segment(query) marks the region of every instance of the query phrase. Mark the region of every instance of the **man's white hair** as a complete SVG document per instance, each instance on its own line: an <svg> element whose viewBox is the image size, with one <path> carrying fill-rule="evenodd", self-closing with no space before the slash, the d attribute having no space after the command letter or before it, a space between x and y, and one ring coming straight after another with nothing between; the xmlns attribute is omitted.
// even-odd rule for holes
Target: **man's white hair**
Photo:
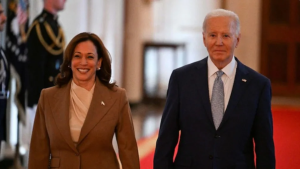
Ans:
<svg viewBox="0 0 300 169"><path fill-rule="evenodd" d="M227 10L223 9L217 9L213 10L207 14L203 22L203 26L202 27L204 33L206 29L207 20L214 17L229 17L233 19L235 26L236 35L238 36L240 33L240 23L238 15L232 11Z"/></svg>

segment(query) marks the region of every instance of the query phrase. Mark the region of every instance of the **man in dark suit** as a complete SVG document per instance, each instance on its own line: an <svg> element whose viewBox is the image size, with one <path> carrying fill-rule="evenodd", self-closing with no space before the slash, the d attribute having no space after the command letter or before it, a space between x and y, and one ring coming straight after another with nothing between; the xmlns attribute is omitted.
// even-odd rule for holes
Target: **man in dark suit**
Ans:
<svg viewBox="0 0 300 169"><path fill-rule="evenodd" d="M54 85L54 79L59 72L59 68L62 63L64 46L65 44L64 33L58 22L58 17L57 13L64 9L64 5L66 0L44 0L44 8L40 15L35 18L29 29L28 34L27 44L28 50L28 77L29 75L28 84L28 107L33 107L37 105L41 90L44 88L50 87Z"/></svg>
<svg viewBox="0 0 300 169"><path fill-rule="evenodd" d="M10 70L8 61L1 46L0 47L0 144L2 140L6 140L6 114L7 100L9 95L8 84L9 86L10 74ZM4 13L4 11L0 0L0 31L2 32L4 29L5 24L7 19ZM0 149L1 151L1 146Z"/></svg>
<svg viewBox="0 0 300 169"><path fill-rule="evenodd" d="M154 161L154 169L184 169L188 168L195 169L250 169L254 168L263 169L271 169L275 168L275 158L273 136L273 129L271 109L271 88L269 79L242 64L234 55L234 49L237 47L240 40L240 33L239 18L234 12L221 9L217 9L207 14L203 23L203 42L208 51L209 56L197 62L184 66L173 71L170 79L166 103L161 122L159 134L156 146ZM179 138L178 154L173 162L174 150ZM256 165L254 158L256 154Z"/></svg>

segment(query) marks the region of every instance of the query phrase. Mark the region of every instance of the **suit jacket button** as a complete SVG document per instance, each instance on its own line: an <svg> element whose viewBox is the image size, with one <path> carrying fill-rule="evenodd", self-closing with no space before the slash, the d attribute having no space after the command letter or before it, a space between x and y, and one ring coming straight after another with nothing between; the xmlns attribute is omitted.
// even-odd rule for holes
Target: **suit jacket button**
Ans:
<svg viewBox="0 0 300 169"><path fill-rule="evenodd" d="M213 159L213 155L209 155L209 159Z"/></svg>

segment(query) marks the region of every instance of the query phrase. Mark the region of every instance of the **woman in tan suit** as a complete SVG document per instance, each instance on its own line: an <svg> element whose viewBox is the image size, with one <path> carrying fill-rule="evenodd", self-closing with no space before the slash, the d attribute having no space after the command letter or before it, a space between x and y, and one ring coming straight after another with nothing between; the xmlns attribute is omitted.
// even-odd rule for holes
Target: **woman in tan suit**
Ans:
<svg viewBox="0 0 300 169"><path fill-rule="evenodd" d="M31 141L29 160L29 169L45 169L49 168L70 169L120 169L117 157L112 145L112 140L115 133L118 145L120 161L123 169L139 169L139 163L138 153L131 116L131 112L126 95L125 90L110 82L111 76L111 61L107 50L98 36L90 33L80 33L74 37L68 45L65 52L63 64L61 66L61 72L56 78L56 86L42 90L39 101L35 119Z"/></svg>

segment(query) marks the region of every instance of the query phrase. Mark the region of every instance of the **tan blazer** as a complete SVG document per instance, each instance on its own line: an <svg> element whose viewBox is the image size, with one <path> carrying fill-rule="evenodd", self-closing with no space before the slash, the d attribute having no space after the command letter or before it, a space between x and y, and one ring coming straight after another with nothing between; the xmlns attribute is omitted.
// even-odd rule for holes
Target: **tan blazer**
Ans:
<svg viewBox="0 0 300 169"><path fill-rule="evenodd" d="M38 105L32 134L29 158L29 169L47 169L50 164L50 168L65 169L120 169L116 154L112 145L112 140L115 133L118 143L119 155L123 169L139 169L139 161L137 145L135 138L130 109L126 95L125 90L116 86L114 90L110 90L97 79L91 104L81 131L79 139L76 148L73 142L70 134L69 117L70 91L71 82L61 88L55 87L48 88L42 90Z"/></svg>

